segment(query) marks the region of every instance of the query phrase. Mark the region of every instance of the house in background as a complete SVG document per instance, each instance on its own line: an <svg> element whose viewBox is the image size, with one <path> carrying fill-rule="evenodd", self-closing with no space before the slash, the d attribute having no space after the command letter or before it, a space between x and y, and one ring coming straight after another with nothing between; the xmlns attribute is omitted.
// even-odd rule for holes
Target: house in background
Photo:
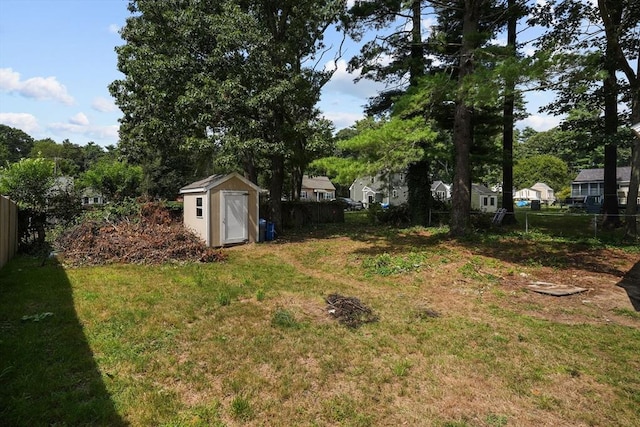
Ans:
<svg viewBox="0 0 640 427"><path fill-rule="evenodd" d="M472 184L471 191L471 210L478 210L482 212L487 212L492 213L497 211L498 199L498 194L494 192L487 187L481 184Z"/></svg>
<svg viewBox="0 0 640 427"><path fill-rule="evenodd" d="M526 201L530 202L535 200L540 201L541 199L541 192L537 190L530 188L526 188L518 190L514 193L513 197L514 201Z"/></svg>
<svg viewBox="0 0 640 427"><path fill-rule="evenodd" d="M555 197L554 190L550 188L547 184L538 182L530 188L526 188L519 190L515 192L513 197L515 201L527 201L525 202L539 201L548 205L554 203L556 199Z"/></svg>
<svg viewBox="0 0 640 427"><path fill-rule="evenodd" d="M357 201L361 201L367 209L371 204L378 203L384 205L392 205L396 206L407 202L408 198L408 187L406 181L406 172L390 174L388 179L383 179L382 175L360 177L355 180L349 188L350 194L350 198Z"/></svg>
<svg viewBox="0 0 640 427"><path fill-rule="evenodd" d="M588 196L598 196L602 199L604 192L604 169L582 169L571 184L571 197L576 199ZM616 170L617 192L618 203L621 205L626 205L630 182L631 174L631 167L618 167Z"/></svg>
<svg viewBox="0 0 640 427"><path fill-rule="evenodd" d="M95 189L91 188L85 188L82 193L81 198L81 202L83 206L103 205L105 203L105 199L103 195Z"/></svg>
<svg viewBox="0 0 640 427"><path fill-rule="evenodd" d="M335 194L336 188L327 176L315 176L311 177L307 175L304 175L302 181L300 197L301 200L314 201L329 201L335 199Z"/></svg>
<svg viewBox="0 0 640 427"><path fill-rule="evenodd" d="M431 192L433 199L439 201L446 202L450 201L451 197L451 185L438 180L433 182L431 186Z"/></svg>
<svg viewBox="0 0 640 427"><path fill-rule="evenodd" d="M184 204L184 225L198 235L209 246L215 247L248 242L257 242L259 238L259 196L260 188L236 172L226 175L214 175L181 188L179 193L183 196Z"/></svg>
<svg viewBox="0 0 640 427"><path fill-rule="evenodd" d="M554 190L545 183L538 182L531 187L531 189L539 192L539 199L540 201L549 205L556 201Z"/></svg>

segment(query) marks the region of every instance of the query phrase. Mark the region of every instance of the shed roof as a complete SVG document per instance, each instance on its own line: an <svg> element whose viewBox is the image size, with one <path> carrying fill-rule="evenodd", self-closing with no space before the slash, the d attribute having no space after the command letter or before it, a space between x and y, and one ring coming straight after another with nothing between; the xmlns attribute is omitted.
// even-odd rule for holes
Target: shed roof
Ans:
<svg viewBox="0 0 640 427"><path fill-rule="evenodd" d="M581 170L573 182L575 183L584 182L604 182L604 169L600 168L601 169L585 169ZM629 182L631 175L631 167L617 167L616 170L616 180L618 181Z"/></svg>
<svg viewBox="0 0 640 427"><path fill-rule="evenodd" d="M228 174L219 174L213 175L185 186L180 189L180 194L189 193L200 193L205 192L221 184L234 177L239 179L257 191L262 189L248 180L241 175L235 172Z"/></svg>

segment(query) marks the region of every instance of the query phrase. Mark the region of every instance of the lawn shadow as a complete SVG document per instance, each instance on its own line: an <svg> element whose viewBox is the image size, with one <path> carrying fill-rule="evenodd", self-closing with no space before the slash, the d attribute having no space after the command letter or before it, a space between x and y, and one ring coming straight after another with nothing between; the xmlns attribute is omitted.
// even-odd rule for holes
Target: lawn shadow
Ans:
<svg viewBox="0 0 640 427"><path fill-rule="evenodd" d="M640 312L640 261L638 261L624 276L620 282L616 285L622 287L626 291L631 303L636 311Z"/></svg>
<svg viewBox="0 0 640 427"><path fill-rule="evenodd" d="M7 264L0 272L0 415L3 425L69 425L124 426L128 425L118 414L101 375L75 309L71 285L63 268L54 260L48 260L43 266L42 259L19 256Z"/></svg>
<svg viewBox="0 0 640 427"><path fill-rule="evenodd" d="M276 243L300 242L310 239L329 239L337 237L345 237L370 244L368 247L357 250L357 254L368 256L376 256L384 253L399 254L424 250L440 245L451 245L463 247L471 253L485 256L520 265L536 265L559 269L574 268L594 273L608 274L620 277L626 273L605 259L600 259L594 254L593 245L578 237L575 242L567 240L561 241L553 241L530 238L526 234L512 231L508 229L495 229L474 233L464 238L452 238L445 232L436 232L437 229L414 227L401 228L382 225L358 224L329 224L292 231Z"/></svg>

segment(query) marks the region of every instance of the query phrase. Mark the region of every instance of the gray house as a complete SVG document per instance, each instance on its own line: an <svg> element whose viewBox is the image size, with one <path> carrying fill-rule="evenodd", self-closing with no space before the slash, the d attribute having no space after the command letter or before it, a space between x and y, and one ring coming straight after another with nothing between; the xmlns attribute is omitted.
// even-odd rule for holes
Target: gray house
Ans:
<svg viewBox="0 0 640 427"><path fill-rule="evenodd" d="M444 181L437 180L432 183L431 187L431 191L433 199L441 201L446 202L450 201L451 197L451 185L443 182Z"/></svg>
<svg viewBox="0 0 640 427"><path fill-rule="evenodd" d="M602 197L604 194L604 169L582 169L571 184L571 198L581 198L587 196L597 196ZM616 170L617 192L618 201L620 205L626 205L630 182L631 174L631 167L618 167Z"/></svg>
<svg viewBox="0 0 640 427"><path fill-rule="evenodd" d="M350 198L357 201L361 201L366 208L375 203L379 203L383 205L392 205L396 206L407 202L408 198L408 189L406 181L406 173L402 172L389 175L388 179L383 179L382 174L357 178L350 187Z"/></svg>

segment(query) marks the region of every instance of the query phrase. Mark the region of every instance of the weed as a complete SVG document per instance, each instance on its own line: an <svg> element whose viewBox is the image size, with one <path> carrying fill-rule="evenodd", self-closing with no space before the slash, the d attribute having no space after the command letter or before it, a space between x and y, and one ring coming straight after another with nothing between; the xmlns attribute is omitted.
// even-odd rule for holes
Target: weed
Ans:
<svg viewBox="0 0 640 427"><path fill-rule="evenodd" d="M262 289L258 289L256 292L255 296L256 300L260 302L264 301L266 294L264 290Z"/></svg>
<svg viewBox="0 0 640 427"><path fill-rule="evenodd" d="M411 364L408 360L401 360L394 364L393 369L392 369L394 374L398 377L403 377L407 376L410 369L412 365Z"/></svg>
<svg viewBox="0 0 640 427"><path fill-rule="evenodd" d="M489 414L486 418L486 422L489 426L494 427L502 427L507 425L508 424L508 420L507 416L503 415L493 414Z"/></svg>
<svg viewBox="0 0 640 427"><path fill-rule="evenodd" d="M248 421L254 417L254 412L249 399L241 395L234 397L231 403L231 413L234 419L245 421Z"/></svg>
<svg viewBox="0 0 640 427"><path fill-rule="evenodd" d="M206 282L206 275L202 268L198 266L195 270L193 277L194 282L196 286L201 287L205 286Z"/></svg>
<svg viewBox="0 0 640 427"><path fill-rule="evenodd" d="M404 256L393 256L387 253L382 254L374 257L368 258L363 261L363 267L368 271L383 276L387 276L419 270L426 260L426 255L419 253L412 252Z"/></svg>
<svg viewBox="0 0 640 427"><path fill-rule="evenodd" d="M271 320L271 325L286 328L296 328L300 327L300 323L297 321L292 313L286 309L278 308L274 313Z"/></svg>
<svg viewBox="0 0 640 427"><path fill-rule="evenodd" d="M227 306L231 304L231 296L229 292L227 291L222 291L217 294L216 300L220 306Z"/></svg>

